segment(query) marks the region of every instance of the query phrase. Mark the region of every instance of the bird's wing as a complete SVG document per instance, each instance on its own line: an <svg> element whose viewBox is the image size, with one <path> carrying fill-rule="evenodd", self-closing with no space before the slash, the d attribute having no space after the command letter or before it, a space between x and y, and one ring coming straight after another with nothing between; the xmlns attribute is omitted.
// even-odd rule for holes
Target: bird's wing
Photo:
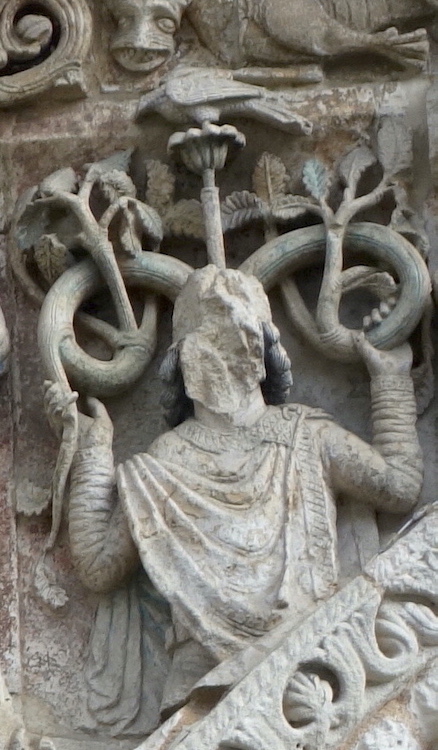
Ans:
<svg viewBox="0 0 438 750"><path fill-rule="evenodd" d="M264 95L264 88L231 80L215 75L213 69L208 76L204 74L200 75L194 74L169 79L166 84L166 92L171 101L178 105L195 106L211 102L238 99L250 99L259 98Z"/></svg>
<svg viewBox="0 0 438 750"><path fill-rule="evenodd" d="M165 92L165 86L160 86L159 88L144 95L140 100L137 112L137 116L140 117L145 114L152 110L152 111L156 110L157 106L164 101L166 97Z"/></svg>

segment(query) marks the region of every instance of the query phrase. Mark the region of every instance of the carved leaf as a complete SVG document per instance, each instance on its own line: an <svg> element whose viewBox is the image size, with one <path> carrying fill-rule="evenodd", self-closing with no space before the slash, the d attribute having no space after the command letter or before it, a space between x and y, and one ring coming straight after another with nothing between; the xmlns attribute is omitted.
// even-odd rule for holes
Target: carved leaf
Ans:
<svg viewBox="0 0 438 750"><path fill-rule="evenodd" d="M410 167L412 160L412 147L410 134L407 128L400 118L387 116L383 118L377 137L378 155L379 161L383 168L386 175L391 176L395 175L405 169Z"/></svg>
<svg viewBox="0 0 438 750"><path fill-rule="evenodd" d="M396 206L391 216L390 227L408 239L419 251L423 258L428 256L430 248L429 238L426 233L422 228L420 219L410 205L406 189L401 185L396 185L393 190L393 194L396 202Z"/></svg>
<svg viewBox="0 0 438 750"><path fill-rule="evenodd" d="M34 581L35 588L41 599L53 609L60 609L67 603L68 597L64 589L49 579L47 570L45 565L40 562L37 566Z"/></svg>
<svg viewBox="0 0 438 750"><path fill-rule="evenodd" d="M253 189L257 196L266 203L271 203L274 197L284 195L287 189L288 177L285 165L280 158L272 154L265 152L262 155L256 165L253 176Z"/></svg>
<svg viewBox="0 0 438 750"><path fill-rule="evenodd" d="M132 149L119 151L104 159L94 163L85 165L85 169L87 170L85 178L87 180L97 179L99 176L114 170L121 171L125 173L128 172L132 155Z"/></svg>
<svg viewBox="0 0 438 750"><path fill-rule="evenodd" d="M365 289L377 296L379 300L384 301L391 297L397 298L398 292L398 287L396 281L388 272L382 271L375 267L369 266L353 266L343 271L340 278L342 285L343 294L359 289Z"/></svg>
<svg viewBox="0 0 438 750"><path fill-rule="evenodd" d="M223 232L242 227L250 222L262 218L265 207L263 201L254 193L247 191L236 191L229 195L223 202L221 207Z"/></svg>
<svg viewBox="0 0 438 750"><path fill-rule="evenodd" d="M172 205L175 187L175 177L168 165L156 160L146 160L147 183L146 200L162 217L170 207Z"/></svg>
<svg viewBox="0 0 438 750"><path fill-rule="evenodd" d="M44 179L39 186L39 191L41 195L46 196L54 195L57 191L69 192L73 193L76 192L77 186L77 176L74 170L71 167L62 169L56 171Z"/></svg>
<svg viewBox="0 0 438 750"><path fill-rule="evenodd" d="M205 231L201 203L195 199L186 200L184 199L179 201L166 213L165 222L165 234L170 235L179 235L204 240L205 238Z"/></svg>
<svg viewBox="0 0 438 750"><path fill-rule="evenodd" d="M133 198L130 198L121 204L120 240L123 251L130 257L136 257L143 251L143 236L146 235L152 243L152 250L157 250L162 238L162 224L159 216L155 210L149 206Z"/></svg>
<svg viewBox="0 0 438 750"><path fill-rule="evenodd" d="M38 515L48 508L51 500L51 495L50 490L37 486L32 481L24 479L18 485L16 491L16 512L27 516Z"/></svg>
<svg viewBox="0 0 438 750"><path fill-rule="evenodd" d="M142 229L137 220L136 214L128 209L124 209L122 213L120 228L120 241L123 252L130 257L137 257L142 251Z"/></svg>
<svg viewBox="0 0 438 750"><path fill-rule="evenodd" d="M292 220L304 214L309 210L308 206L312 201L310 198L299 195L289 194L275 198L272 205L272 214L275 219L282 221Z"/></svg>
<svg viewBox="0 0 438 750"><path fill-rule="evenodd" d="M27 250L33 246L43 234L47 232L49 221L48 213L47 209L34 201L37 195L37 188L33 187L22 197L20 209L17 213L17 224L14 238L20 250Z"/></svg>
<svg viewBox="0 0 438 750"><path fill-rule="evenodd" d="M34 254L35 260L42 275L51 286L62 274L65 271L74 264L74 257L67 249L65 245L59 240L55 234L45 234L35 244Z"/></svg>
<svg viewBox="0 0 438 750"><path fill-rule="evenodd" d="M355 195L360 178L365 171L377 161L376 157L370 149L366 146L361 146L354 149L345 156L341 161L338 168L339 174L346 186L350 187Z"/></svg>
<svg viewBox="0 0 438 750"><path fill-rule="evenodd" d="M125 196L135 198L136 193L136 189L130 177L123 171L115 169L101 174L99 178L99 183L105 196L110 203L112 203Z"/></svg>
<svg viewBox="0 0 438 750"><path fill-rule="evenodd" d="M408 622L413 625L420 638L420 642L424 645L429 646L434 646L438 645L438 618L430 608L424 605L413 602L407 602L404 606L408 616Z"/></svg>
<svg viewBox="0 0 438 750"><path fill-rule="evenodd" d="M303 169L303 181L306 188L309 192L316 200L320 201L326 198L328 194L331 182L331 175L329 171L323 163L316 159L312 159L305 162Z"/></svg>

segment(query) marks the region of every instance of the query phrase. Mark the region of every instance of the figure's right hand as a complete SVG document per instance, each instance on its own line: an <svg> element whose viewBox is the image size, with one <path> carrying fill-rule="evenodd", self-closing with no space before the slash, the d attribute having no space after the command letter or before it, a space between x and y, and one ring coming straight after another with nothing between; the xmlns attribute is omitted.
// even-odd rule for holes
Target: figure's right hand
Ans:
<svg viewBox="0 0 438 750"><path fill-rule="evenodd" d="M102 403L96 399L91 397L86 400L88 414L78 413L78 425L79 429L78 442L79 448L85 448L103 445L111 447L113 435L113 426L107 411ZM44 386L44 401L45 409L49 423L57 436L60 438L64 428L75 415L72 414L72 407L76 410L75 404L78 398L78 393L71 391L59 382L45 381Z"/></svg>
<svg viewBox="0 0 438 750"><path fill-rule="evenodd" d="M62 434L64 426L72 419L72 407L76 402L78 398L78 393L72 391L59 382L44 381L44 406L48 421L55 434L60 438Z"/></svg>

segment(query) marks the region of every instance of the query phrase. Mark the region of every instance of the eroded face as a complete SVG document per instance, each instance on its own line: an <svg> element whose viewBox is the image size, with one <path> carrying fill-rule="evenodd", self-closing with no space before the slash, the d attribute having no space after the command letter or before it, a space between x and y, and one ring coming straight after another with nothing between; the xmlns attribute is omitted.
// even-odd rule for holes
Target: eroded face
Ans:
<svg viewBox="0 0 438 750"><path fill-rule="evenodd" d="M173 316L173 330L174 342L178 342L180 362L186 393L193 400L217 414L234 414L260 386L266 375L264 361L264 346L262 320L271 323L271 315L269 303L261 285L256 279L236 270L220 270L211 264L192 273L176 301Z"/></svg>
<svg viewBox="0 0 438 750"><path fill-rule="evenodd" d="M131 71L142 72L148 72L153 71L169 59L175 52L174 35L180 24L183 10L188 3L183 0L107 0L107 5L111 13L117 22L118 28L111 44L111 51L121 66Z"/></svg>

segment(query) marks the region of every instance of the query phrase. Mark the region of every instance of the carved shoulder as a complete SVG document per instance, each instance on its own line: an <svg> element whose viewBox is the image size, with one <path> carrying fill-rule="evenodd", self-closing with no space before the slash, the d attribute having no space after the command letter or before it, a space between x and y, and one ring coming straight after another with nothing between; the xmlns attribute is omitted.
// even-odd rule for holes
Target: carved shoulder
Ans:
<svg viewBox="0 0 438 750"><path fill-rule="evenodd" d="M147 450L148 453L158 460L171 460L181 452L182 444L181 439L175 430L171 430L164 433L154 440Z"/></svg>

